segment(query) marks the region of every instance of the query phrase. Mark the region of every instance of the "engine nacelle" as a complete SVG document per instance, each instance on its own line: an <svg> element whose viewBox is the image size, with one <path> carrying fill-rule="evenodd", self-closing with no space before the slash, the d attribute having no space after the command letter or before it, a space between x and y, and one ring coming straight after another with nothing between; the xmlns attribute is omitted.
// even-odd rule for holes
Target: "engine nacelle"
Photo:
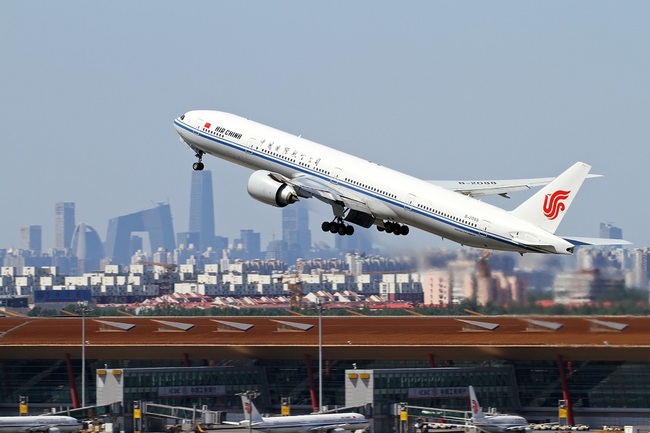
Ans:
<svg viewBox="0 0 650 433"><path fill-rule="evenodd" d="M283 207L298 201L298 196L294 188L287 184L277 181L270 176L271 172L260 170L254 172L249 179L247 188L250 196L257 200L269 205L279 207Z"/></svg>

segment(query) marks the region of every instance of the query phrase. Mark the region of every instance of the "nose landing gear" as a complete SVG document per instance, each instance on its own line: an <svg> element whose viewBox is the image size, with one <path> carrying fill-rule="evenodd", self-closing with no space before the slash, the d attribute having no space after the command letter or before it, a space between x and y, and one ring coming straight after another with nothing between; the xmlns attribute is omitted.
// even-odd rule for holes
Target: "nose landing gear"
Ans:
<svg viewBox="0 0 650 433"><path fill-rule="evenodd" d="M204 169L204 165L202 162L202 157L204 154L204 152L202 151L197 151L196 155L195 155L198 159L198 161L193 164L193 170L197 171L201 171Z"/></svg>

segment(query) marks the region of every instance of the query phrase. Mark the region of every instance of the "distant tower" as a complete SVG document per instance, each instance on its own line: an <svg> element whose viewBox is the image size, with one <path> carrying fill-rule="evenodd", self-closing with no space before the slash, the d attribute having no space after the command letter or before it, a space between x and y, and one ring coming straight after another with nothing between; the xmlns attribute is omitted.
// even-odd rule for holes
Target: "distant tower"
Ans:
<svg viewBox="0 0 650 433"><path fill-rule="evenodd" d="M295 262L297 258L305 256L309 251L311 247L311 233L309 229L309 220L307 207L299 205L285 206L282 210L282 238L287 248L285 259L287 263L291 263Z"/></svg>
<svg viewBox="0 0 650 433"><path fill-rule="evenodd" d="M148 232L150 245L152 254L160 249L170 251L176 248L170 204L160 204L154 208L110 219L107 232L106 245L106 256L111 259L113 264L130 264L132 255L136 252L130 249L136 245L132 243L132 232Z"/></svg>
<svg viewBox="0 0 650 433"><path fill-rule="evenodd" d="M55 204L55 249L60 250L70 249L72 238L75 228L75 203L71 202L59 202Z"/></svg>
<svg viewBox="0 0 650 433"><path fill-rule="evenodd" d="M612 223L600 223L600 237L610 239L623 239L622 233L622 229L613 225Z"/></svg>
<svg viewBox="0 0 650 433"><path fill-rule="evenodd" d="M209 170L193 171L192 176L190 199L190 206L189 229L189 233L198 233L199 244L197 248L202 251L211 246L213 246L215 234L214 204L213 199L212 176Z"/></svg>
<svg viewBox="0 0 650 433"><path fill-rule="evenodd" d="M261 238L260 233L254 231L250 229L240 229L240 240L242 248L245 254L245 259L259 259L261 256Z"/></svg>
<svg viewBox="0 0 650 433"><path fill-rule="evenodd" d="M100 261L104 256L103 244L96 230L92 227L82 222L75 228L70 245L73 254L78 260L78 271L80 274L86 272L96 271L100 269Z"/></svg>
<svg viewBox="0 0 650 433"><path fill-rule="evenodd" d="M35 255L40 256L42 248L42 226L38 225L31 225L29 226L24 226L20 228L21 249L28 250L32 251Z"/></svg>

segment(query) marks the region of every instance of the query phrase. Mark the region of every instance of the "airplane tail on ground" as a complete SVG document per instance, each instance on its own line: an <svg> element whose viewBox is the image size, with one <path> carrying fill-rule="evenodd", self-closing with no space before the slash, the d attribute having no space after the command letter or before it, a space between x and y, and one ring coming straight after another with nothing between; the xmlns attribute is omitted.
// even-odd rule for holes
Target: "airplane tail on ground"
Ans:
<svg viewBox="0 0 650 433"><path fill-rule="evenodd" d="M479 404L473 387L470 384L469 388L470 400L470 407L473 419L481 419L485 418L485 416L480 405Z"/></svg>
<svg viewBox="0 0 650 433"><path fill-rule="evenodd" d="M252 401L247 397L245 395L241 395L241 398L244 411L245 419L246 421L250 420L253 425L264 422L263 418Z"/></svg>
<svg viewBox="0 0 650 433"><path fill-rule="evenodd" d="M555 233L561 221L581 186L585 178L587 178L591 166L581 162L577 162L572 166L561 174L539 191L515 209L512 214L537 226L551 233Z"/></svg>

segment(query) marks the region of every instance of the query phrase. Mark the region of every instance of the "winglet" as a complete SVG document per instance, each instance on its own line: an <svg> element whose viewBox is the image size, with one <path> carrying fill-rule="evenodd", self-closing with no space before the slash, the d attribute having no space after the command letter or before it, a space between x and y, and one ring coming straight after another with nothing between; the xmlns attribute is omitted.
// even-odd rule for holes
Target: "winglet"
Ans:
<svg viewBox="0 0 650 433"><path fill-rule="evenodd" d="M513 209L512 214L544 229L551 233L555 232L565 214L576 195L584 180L588 175L591 166L581 162L577 162L572 166L527 200L514 210Z"/></svg>
<svg viewBox="0 0 650 433"><path fill-rule="evenodd" d="M245 395L241 395L242 404L244 410L245 420L248 421L250 420L253 425L264 422L263 418L252 401L247 397Z"/></svg>
<svg viewBox="0 0 650 433"><path fill-rule="evenodd" d="M469 388L470 398L470 407L472 414L472 419L481 419L485 418L485 416L475 394L474 388L470 384Z"/></svg>

